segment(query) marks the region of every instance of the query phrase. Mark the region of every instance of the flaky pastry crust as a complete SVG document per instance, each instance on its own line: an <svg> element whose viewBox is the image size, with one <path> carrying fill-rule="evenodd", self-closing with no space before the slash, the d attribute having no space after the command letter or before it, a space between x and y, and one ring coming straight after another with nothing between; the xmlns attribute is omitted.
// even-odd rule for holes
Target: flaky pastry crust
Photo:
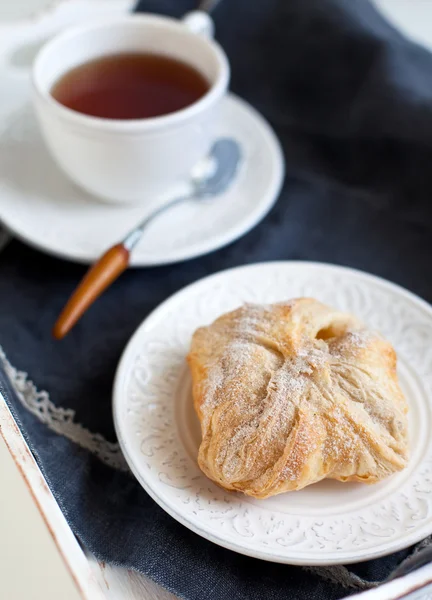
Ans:
<svg viewBox="0 0 432 600"><path fill-rule="evenodd" d="M194 406L201 423L202 439L198 458L199 466L208 477L227 490L236 490L257 498L264 498L287 491L297 490L326 478L374 483L405 467L408 459L407 403L398 383L395 352L392 346L379 335L368 330L353 316L333 309L313 299L301 298L274 305L247 305L222 316L209 326L198 329L194 334L188 359L192 375Z"/></svg>

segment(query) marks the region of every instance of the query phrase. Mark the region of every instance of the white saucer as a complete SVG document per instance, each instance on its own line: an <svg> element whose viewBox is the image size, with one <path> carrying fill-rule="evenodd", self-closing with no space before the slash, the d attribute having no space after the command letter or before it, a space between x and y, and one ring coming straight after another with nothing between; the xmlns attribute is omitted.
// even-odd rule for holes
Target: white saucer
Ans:
<svg viewBox="0 0 432 600"><path fill-rule="evenodd" d="M358 271L324 264L281 262L252 265L222 272L189 286L166 301L143 322L128 344L117 371L114 390L114 415L117 433L122 450L137 479L160 506L185 526L213 542L241 553L276 562L309 565L343 564L375 558L407 547L432 533L432 437L432 307L397 285ZM300 491L283 494L264 500L257 500L223 490L204 476L196 463L201 432L192 405L191 382L185 359L194 330L246 302L269 303L299 296L311 296L343 310L352 311L371 327L381 331L397 348L399 380L410 405L411 459L405 470L374 486L325 480Z"/></svg>
<svg viewBox="0 0 432 600"><path fill-rule="evenodd" d="M86 263L93 262L109 247L121 239L146 213L145 206L126 207L103 204L76 187L59 171L46 150L30 107L26 106L10 117L0 137L0 221L17 237L43 251L64 258ZM166 213L149 226L144 237L132 254L132 265L143 266L171 263L202 255L225 245L246 233L264 217L276 200L283 180L283 158L279 142L267 122L248 104L231 94L223 102L221 119L217 137L233 137L240 143L243 159L237 177L227 192L210 202L181 204ZM167 198L187 191L187 185L167 191Z"/></svg>

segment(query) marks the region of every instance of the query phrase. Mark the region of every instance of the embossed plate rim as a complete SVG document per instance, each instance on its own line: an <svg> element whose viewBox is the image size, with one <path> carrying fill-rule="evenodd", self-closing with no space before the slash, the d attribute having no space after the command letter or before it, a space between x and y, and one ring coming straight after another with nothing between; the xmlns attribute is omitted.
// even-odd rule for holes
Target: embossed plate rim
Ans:
<svg viewBox="0 0 432 600"><path fill-rule="evenodd" d="M315 548L312 552L287 547L284 552L264 549L248 545L243 541L233 541L232 536L220 535L206 529L206 524L182 513L181 504L175 505L164 499L164 493L146 479L146 474L133 454L133 447L129 448L129 441L130 432L124 429L121 419L122 399L125 384L132 371L138 348L141 344L143 338L152 331L163 315L170 312L184 298L219 281L223 283L224 279L237 272L247 273L265 271L272 273L277 270L283 275L293 277L296 271L300 280L305 280L305 272L310 277L313 272L318 278L327 274L351 278L364 285L370 284L379 291L383 291L395 295L412 304L432 323L432 308L428 303L402 287L381 278L355 269L323 263L295 261L278 261L237 267L211 275L188 286L170 297L151 313L138 328L125 349L117 370L114 385L114 399L113 406L115 427L121 447L132 471L140 483L149 494L161 507L178 521L193 531L217 544L243 554L270 561L290 564L307 565L321 565L349 563L367 560L391 553L413 544L432 532L432 521L429 517L425 524L411 532L405 527L405 534L384 544L379 544L378 548L354 549L341 552L317 552ZM430 456L430 443L428 449L426 456ZM430 413L430 404L425 408ZM221 312L227 309L222 307Z"/></svg>

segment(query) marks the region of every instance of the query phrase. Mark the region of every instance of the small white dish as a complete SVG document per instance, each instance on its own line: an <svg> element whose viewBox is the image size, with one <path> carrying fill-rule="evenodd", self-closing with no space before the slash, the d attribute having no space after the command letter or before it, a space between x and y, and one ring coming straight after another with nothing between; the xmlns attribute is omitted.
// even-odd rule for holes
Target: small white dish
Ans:
<svg viewBox="0 0 432 600"><path fill-rule="evenodd" d="M163 509L191 530L220 545L244 554L276 562L306 565L324 565L362 561L378 557L407 547L432 533L432 437L432 307L404 289L381 279L355 270L323 264L295 262L281 262L246 266L222 272L191 285L167 300L146 319L129 342L119 365L114 386L114 418L121 448L138 481ZM352 311L369 326L382 332L397 349L400 381L410 406L411 460L405 470L376 485L323 481L297 492L283 494L264 500L257 500L223 490L204 476L196 462L200 437L199 425L192 406L191 381L185 360L193 330L246 302L269 303L300 296L311 296L343 310Z"/></svg>
<svg viewBox="0 0 432 600"><path fill-rule="evenodd" d="M69 181L56 166L46 150L30 106L26 105L5 119L0 136L0 221L17 237L43 251L64 258L85 263L92 263L108 248L118 241L148 213L149 205L126 207L105 204L88 195ZM271 127L247 102L229 94L222 102L220 123L215 137L233 137L240 143L243 159L238 175L227 192L211 201L185 203L175 207L149 225L143 238L132 254L131 265L136 266L150 266L176 262L204 254L228 244L254 227L266 214L276 201L283 180L284 164L280 145ZM187 184L166 191L166 198L188 192Z"/></svg>

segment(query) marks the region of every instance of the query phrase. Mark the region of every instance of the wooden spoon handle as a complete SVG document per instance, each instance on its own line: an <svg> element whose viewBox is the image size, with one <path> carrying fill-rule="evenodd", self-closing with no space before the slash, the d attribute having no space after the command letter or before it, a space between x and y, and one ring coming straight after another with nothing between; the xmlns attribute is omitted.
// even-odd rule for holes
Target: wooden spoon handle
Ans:
<svg viewBox="0 0 432 600"><path fill-rule="evenodd" d="M127 267L129 262L129 251L121 244L117 244L108 250L89 270L70 298L59 317L53 329L53 336L57 339L62 339L72 328L84 313L101 294L107 288L112 284Z"/></svg>

